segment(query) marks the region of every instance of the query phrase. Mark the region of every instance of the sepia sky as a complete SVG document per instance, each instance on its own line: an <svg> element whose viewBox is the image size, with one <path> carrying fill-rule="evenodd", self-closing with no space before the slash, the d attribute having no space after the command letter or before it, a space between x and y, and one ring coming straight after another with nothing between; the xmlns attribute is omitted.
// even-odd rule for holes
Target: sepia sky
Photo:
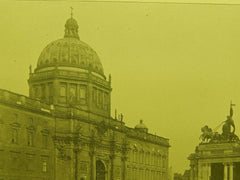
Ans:
<svg viewBox="0 0 240 180"><path fill-rule="evenodd" d="M38 1L33 2L27 1L0 1L0 89L6 89L21 94L28 95L28 68L31 63L35 69L39 55L44 47L52 41L63 37L65 21L70 17L70 6L74 8L74 18L78 21L80 39L88 44L98 53L104 68L106 77L110 72L112 76L112 113L116 107L119 113L123 112L125 124L133 128L141 118L148 127L150 132L170 139L171 146L170 151L170 164L175 172L181 172L189 168L188 155L194 151L195 147L199 142L200 128L207 124L214 129L225 119L229 112L229 104L231 100L236 104L234 111L234 118L236 125L236 133L240 135L240 5L204 4L153 3L89 2L72 2L60 1L56 2ZM212 2L225 3L222 0ZM190 0L186 2L194 2Z"/></svg>

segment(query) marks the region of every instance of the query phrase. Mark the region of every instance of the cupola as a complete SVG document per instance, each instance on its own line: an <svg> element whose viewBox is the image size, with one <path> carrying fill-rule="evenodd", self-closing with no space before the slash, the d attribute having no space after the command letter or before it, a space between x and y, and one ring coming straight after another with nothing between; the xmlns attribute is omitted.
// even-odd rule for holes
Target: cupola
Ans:
<svg viewBox="0 0 240 180"><path fill-rule="evenodd" d="M147 127L143 122L143 120L140 120L140 123L135 126L135 129L140 131L148 133L146 132L148 132L148 128Z"/></svg>

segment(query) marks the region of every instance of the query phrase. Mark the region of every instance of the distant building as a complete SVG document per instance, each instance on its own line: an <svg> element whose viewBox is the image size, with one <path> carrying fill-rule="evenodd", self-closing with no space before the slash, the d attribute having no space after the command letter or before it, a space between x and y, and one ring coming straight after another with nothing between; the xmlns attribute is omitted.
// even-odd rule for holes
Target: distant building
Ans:
<svg viewBox="0 0 240 180"><path fill-rule="evenodd" d="M174 180L190 180L190 170L185 170L184 174L183 175L180 173L174 173Z"/></svg>
<svg viewBox="0 0 240 180"><path fill-rule="evenodd" d="M235 133L235 127L234 122L232 118L233 114L232 103L230 109L230 114L227 118L227 120L223 122L222 130L222 134L212 131L212 129L207 126L203 127L202 130L203 133L201 137L203 141L196 148L195 153L191 154L189 157L191 169L190 172L190 180L240 180L240 142L238 137Z"/></svg>
<svg viewBox="0 0 240 180"><path fill-rule="evenodd" d="M185 170L184 174L183 175L183 180L190 180L190 170Z"/></svg>
<svg viewBox="0 0 240 180"><path fill-rule="evenodd" d="M183 180L183 177L181 173L174 173L174 180Z"/></svg>
<svg viewBox="0 0 240 180"><path fill-rule="evenodd" d="M47 45L43 50L38 60L36 69L33 72L30 66L29 81L29 97L18 94L2 89L0 91L0 180L7 180L127 180L167 180L168 174L169 140L165 138L150 134L147 127L142 121L134 128L126 127L123 121L123 115L115 113L115 118L111 118L111 76L107 79L104 74L103 67L97 54L90 46L80 40L78 33L78 25L75 19L69 18L65 25L65 33L64 38L54 41Z"/></svg>

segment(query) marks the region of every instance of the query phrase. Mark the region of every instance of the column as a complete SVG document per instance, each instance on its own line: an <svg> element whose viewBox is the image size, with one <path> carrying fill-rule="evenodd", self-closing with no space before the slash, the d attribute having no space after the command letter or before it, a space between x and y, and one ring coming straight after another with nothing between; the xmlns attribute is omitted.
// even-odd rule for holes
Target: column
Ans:
<svg viewBox="0 0 240 180"><path fill-rule="evenodd" d="M58 80L54 80L53 85L53 91L52 89L53 93L53 100L52 104L57 104L58 103L59 93L60 86L59 85L59 81Z"/></svg>
<svg viewBox="0 0 240 180"><path fill-rule="evenodd" d="M233 163L230 163L229 166L229 180L233 180Z"/></svg>
<svg viewBox="0 0 240 180"><path fill-rule="evenodd" d="M198 173L199 169L198 171L199 165L195 165L194 170L194 180L196 179L197 180L198 178Z"/></svg>
<svg viewBox="0 0 240 180"><path fill-rule="evenodd" d="M91 180L96 180L96 157L95 152L90 152L89 155L90 153L91 161Z"/></svg>
<svg viewBox="0 0 240 180"><path fill-rule="evenodd" d="M78 180L78 149L76 148L74 149L75 157L75 163L74 161L75 165L75 180Z"/></svg>
<svg viewBox="0 0 240 180"><path fill-rule="evenodd" d="M111 168L111 174L110 172L111 176L110 174L110 180L114 180L114 160L115 156L113 153L111 156L110 154Z"/></svg>
<svg viewBox="0 0 240 180"><path fill-rule="evenodd" d="M202 171L201 176L202 180L209 180L209 163L203 163L202 166Z"/></svg>
<svg viewBox="0 0 240 180"><path fill-rule="evenodd" d="M208 180L211 180L211 163L208 163L208 167L207 165L208 169Z"/></svg>
<svg viewBox="0 0 240 180"><path fill-rule="evenodd" d="M122 168L123 166L122 172L122 176L123 180L127 180L127 157L125 156L123 156L121 160L122 160Z"/></svg>
<svg viewBox="0 0 240 180"><path fill-rule="evenodd" d="M203 166L200 164L199 163L198 170L198 180L202 180L202 170Z"/></svg>
<svg viewBox="0 0 240 180"><path fill-rule="evenodd" d="M75 180L78 180L79 178L79 155L81 151L81 149L79 148L74 148L75 158L75 163L74 161L75 165Z"/></svg>
<svg viewBox="0 0 240 180"><path fill-rule="evenodd" d="M226 163L224 163L224 180L228 180L228 164Z"/></svg>
<svg viewBox="0 0 240 180"><path fill-rule="evenodd" d="M190 167L191 165L190 172L190 180L194 180L194 165L191 164Z"/></svg>

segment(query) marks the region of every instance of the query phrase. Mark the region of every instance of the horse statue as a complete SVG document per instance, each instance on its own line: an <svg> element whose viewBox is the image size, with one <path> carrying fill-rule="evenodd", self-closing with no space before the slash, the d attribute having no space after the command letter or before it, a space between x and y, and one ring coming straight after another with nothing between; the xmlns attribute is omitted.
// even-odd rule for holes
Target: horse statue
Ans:
<svg viewBox="0 0 240 180"><path fill-rule="evenodd" d="M209 128L206 124L205 126L201 128L202 134L200 137L200 139L201 139L203 143L207 143L208 142L212 139L214 134L211 128Z"/></svg>

